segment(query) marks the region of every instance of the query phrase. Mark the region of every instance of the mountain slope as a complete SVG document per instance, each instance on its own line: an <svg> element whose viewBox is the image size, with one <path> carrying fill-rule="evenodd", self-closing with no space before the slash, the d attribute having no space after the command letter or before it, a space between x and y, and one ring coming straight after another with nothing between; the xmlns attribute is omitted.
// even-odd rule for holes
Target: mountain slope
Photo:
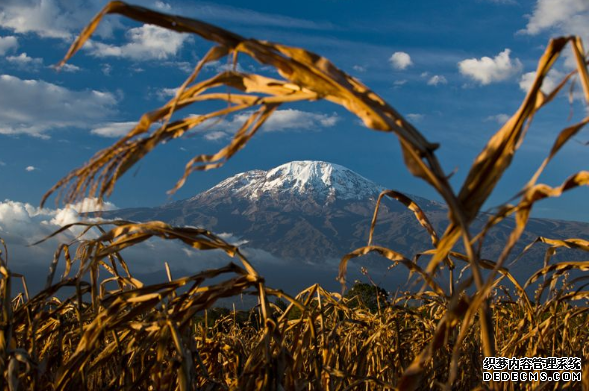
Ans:
<svg viewBox="0 0 592 391"><path fill-rule="evenodd" d="M276 257L306 263L317 263L329 259L336 259L353 250L366 244L377 197L384 188L342 166L319 161L297 161L285 164L268 171L256 170L238 174L223 181L212 188L193 197L154 208L126 209L105 213L103 217L112 218L116 217L137 221L160 220L176 225L187 225L203 227L218 233L231 233L247 242L247 247L265 250ZM399 203L386 198L381 208L375 231L374 244L383 245L410 257L431 247L430 237L419 224L412 213ZM519 243L515 255L526 245L540 236L555 238L588 237L588 223L539 219L531 219L523 238ZM446 205L419 197L409 195L424 211L439 234L443 234L448 222ZM495 227L491 232L483 250L482 256L492 258L499 254L507 237L513 228L512 220L508 220ZM538 246L520 261L530 270L542 265L545 247ZM475 224L478 228L485 223L488 216L481 214Z"/></svg>

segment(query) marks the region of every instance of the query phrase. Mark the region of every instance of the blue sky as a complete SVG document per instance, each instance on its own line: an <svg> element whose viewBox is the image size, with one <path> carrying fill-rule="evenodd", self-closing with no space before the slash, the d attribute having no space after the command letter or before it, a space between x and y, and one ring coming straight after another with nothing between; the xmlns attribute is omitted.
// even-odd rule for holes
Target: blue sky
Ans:
<svg viewBox="0 0 592 391"><path fill-rule="evenodd" d="M551 0L381 1L323 0L293 2L187 1L147 1L136 2L151 8L201 19L250 37L299 46L321 54L374 90L405 116L431 141L442 143L437 155L446 171L454 172L453 185L458 189L473 160L488 139L520 105L539 57L551 36L579 33L588 43L588 1L576 0ZM59 73L50 67L62 58L75 36L105 2L74 0L7 0L0 7L0 200L38 205L43 194L63 176L86 161L97 151L111 144L146 111L163 105L211 45L199 38L174 33L108 15L90 44L78 53ZM234 118L230 118L219 127L162 145L120 180L110 201L118 207L151 206L191 196L236 173L252 169L268 169L292 160L323 160L341 164L386 187L438 200L437 196L426 184L410 175L405 169L396 137L367 129L345 109L323 101L283 107L270 124L221 169L193 174L184 187L171 198L166 193L181 176L186 162L197 154L217 151L228 141ZM537 116L513 165L486 206L491 207L507 201L529 179L548 152L558 131L586 116L587 108L577 84L573 104L565 93ZM587 127L552 162L540 180L555 187L576 171L588 169ZM588 221L588 188L574 190L559 200L544 201L534 209L534 216ZM548 90L574 67L568 57L559 59L546 84ZM242 69L271 73L241 58ZM223 67L224 63L205 70L212 75ZM198 114L208 109L195 106L190 113Z"/></svg>

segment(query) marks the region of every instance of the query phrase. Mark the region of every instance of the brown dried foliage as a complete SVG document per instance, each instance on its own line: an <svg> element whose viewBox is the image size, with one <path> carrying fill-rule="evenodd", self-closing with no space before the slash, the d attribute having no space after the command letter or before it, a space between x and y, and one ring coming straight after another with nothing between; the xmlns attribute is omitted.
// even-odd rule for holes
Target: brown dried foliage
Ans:
<svg viewBox="0 0 592 391"><path fill-rule="evenodd" d="M536 182L550 160L588 122L588 118L560 132L546 160L516 197L520 202L499 207L480 234L472 236L468 229L511 162L536 112L554 99L570 78L578 76L588 100L588 65L580 38L564 37L551 40L539 63L534 83L518 110L491 139L476 159L459 193L455 194L435 155L438 144L432 143L375 93L324 58L303 49L243 37L201 21L169 15L120 2L111 2L90 22L70 48L61 66L86 43L104 16L115 14L183 33L195 34L214 43L173 98L162 107L144 115L127 135L58 182L42 199L59 190L66 204L89 196L108 197L119 178L159 144L180 137L205 122L244 110L250 113L229 144L213 155L198 155L186 164L185 172L172 191L181 187L192 172L220 167L246 144L279 106L299 101L329 100L358 116L368 128L397 135L408 170L434 187L450 207L450 225L440 238L419 206L398 191L386 191L379 195L367 245L344 256L338 276L344 284L349 259L375 252L419 275L424 284L422 291L401 293L376 313L349 304L340 294L328 292L316 285L293 297L269 287L238 249L207 230L170 226L161 222L137 223L131 222L77 223L100 231L99 238L60 245L52 262L46 288L30 299L27 293L11 298L11 280L23 277L9 272L6 246L0 253L0 296L3 304L0 316L0 389L21 389L274 389L303 390L504 388L515 389L575 388L577 384L481 384L482 359L487 356L575 356L583 358L583 388L587 390L588 356L588 308L569 303L588 299L588 292L574 286L583 278L567 279L569 270L588 271L588 262L549 263L559 246L588 251L587 240L538 238L549 247L541 269L522 287L504 265L524 229L534 203L548 197L557 197L569 189L588 184L588 172L577 172L557 188ZM180 241L199 250L221 250L242 263L175 279L149 287L134 279L119 252L153 237ZM385 195L406 204L432 238L433 247L410 260L392 249L371 245L380 200ZM212 324L196 316L220 299L245 293L258 296L259 304L248 323L236 322L236 314L218 319ZM276 69L283 79L273 79L256 74L227 71L205 80L197 81L205 64L230 56L235 63L240 53ZM491 228L509 216L515 216L516 226L496 262L480 258L481 243ZM541 91L542 82L566 45L571 45L578 67L549 95ZM465 262L472 272L464 281L451 281L448 292L437 283L436 275L446 264L451 274L457 262ZM186 107L204 101L222 101L227 107L204 115L173 120L173 114ZM523 289L543 277L533 303ZM54 284L54 273L63 254L67 272ZM70 285L77 293L62 302L54 295ZM269 300L275 296L290 302L283 311ZM515 299L501 283L506 278L517 291ZM425 269L417 262L421 255L432 256ZM464 253L451 250L462 238ZM76 262L80 268L74 277L69 273ZM214 283L211 278L229 276L225 281Z"/></svg>

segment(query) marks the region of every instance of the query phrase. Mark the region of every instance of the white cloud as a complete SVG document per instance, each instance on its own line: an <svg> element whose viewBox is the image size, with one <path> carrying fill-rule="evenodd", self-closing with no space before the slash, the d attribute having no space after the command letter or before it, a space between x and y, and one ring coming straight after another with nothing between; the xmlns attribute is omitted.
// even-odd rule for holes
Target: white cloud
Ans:
<svg viewBox="0 0 592 391"><path fill-rule="evenodd" d="M435 86L442 84L447 84L447 79L443 76L439 75L435 75L429 79L427 83L428 85Z"/></svg>
<svg viewBox="0 0 592 391"><path fill-rule="evenodd" d="M23 244L27 244L41 239L51 232L40 225L42 221L50 221L55 215L55 213L49 214L48 210L37 208L29 204L6 200L0 203L0 234L8 243L12 242ZM35 222L36 228L32 229L33 222Z"/></svg>
<svg viewBox="0 0 592 391"><path fill-rule="evenodd" d="M402 52L395 52L390 58L390 62L393 68L394 68L398 70L404 70L409 67L413 65L411 58L408 53Z"/></svg>
<svg viewBox="0 0 592 391"><path fill-rule="evenodd" d="M6 163L2 161L0 161L0 166L6 166Z"/></svg>
<svg viewBox="0 0 592 391"><path fill-rule="evenodd" d="M81 70L81 68L75 65L70 64L66 63L60 69L60 71L68 72L69 73L73 73L77 72Z"/></svg>
<svg viewBox="0 0 592 391"><path fill-rule="evenodd" d="M30 57L24 52L17 56L6 56L6 60L13 64L14 64L20 68L26 68L30 70L34 70L35 69L43 64L43 60L40 58L34 58Z"/></svg>
<svg viewBox="0 0 592 391"><path fill-rule="evenodd" d="M262 131L267 132L297 130L315 130L321 128L333 127L338 121L339 117L334 113L330 115L303 111L292 109L276 110L261 128ZM236 131L248 119L252 112L246 112L234 115L231 119L208 120L196 129L206 130L204 137L208 140L213 141L228 137ZM130 121L128 122L119 122L103 123L98 125L91 130L91 133L103 137L120 137L128 133L138 122ZM167 91L172 94L174 89Z"/></svg>
<svg viewBox="0 0 592 391"><path fill-rule="evenodd" d="M460 73L484 85L505 80L511 77L521 71L522 65L519 59L510 59L510 49L506 49L493 58L487 57L468 59L462 61L458 63Z"/></svg>
<svg viewBox="0 0 592 391"><path fill-rule="evenodd" d="M260 129L265 132L285 131L294 130L316 130L333 126L338 122L339 118L336 113L330 115L326 114L308 112L294 109L276 110ZM208 130L204 136L207 140L214 141L232 135L248 119L252 112L244 112L233 116L230 120L224 119L207 121L197 128Z"/></svg>
<svg viewBox="0 0 592 391"><path fill-rule="evenodd" d="M101 2L90 0L80 0L74 5L69 0L21 0L17 1L4 1L0 10L0 27L10 30L20 34L33 33L45 38L55 38L67 40L72 40L74 32L79 32L92 18L102 6ZM122 27L120 20L113 18L105 18L98 27L96 34L103 37L111 37L114 28Z"/></svg>
<svg viewBox="0 0 592 391"><path fill-rule="evenodd" d="M28 166L24 169L28 172L31 172L39 169L35 168L37 167L32 166Z"/></svg>
<svg viewBox="0 0 592 391"><path fill-rule="evenodd" d="M84 216L79 212L93 210L95 202L90 200L90 207L83 208L78 204L68 208L38 208L27 203L6 200L0 203L0 236L6 241L11 269L15 272L26 274L29 290L34 294L45 284L47 268L51 263L55 251L60 243L69 243L82 232L82 227L75 226L36 246L29 246L53 233L64 225L81 221L97 221L97 219ZM165 240L154 238L124 250L120 253L129 266L133 275L146 283L156 283L166 279L163 263L168 262L173 272L173 278L194 273L199 270L220 267L236 261L220 250L202 251L190 247L177 240ZM297 266L262 249L248 247L248 241L232 233L220 233L219 236L229 243L241 246L241 250L258 270L262 272L275 286L285 285L286 275L292 284L297 284L298 288L309 286L315 282L334 281L334 271L337 267L339 260L320 260L314 265L316 273L311 278L310 265ZM64 270L63 256L59 261L53 283L58 282ZM84 235L82 239L93 239L99 235L95 229ZM105 209L114 209L113 204L107 204ZM70 254L75 255L75 247L70 247ZM352 269L350 277L359 277ZM147 274L159 272L156 278ZM101 272L101 279L110 274ZM77 273L75 268L70 275Z"/></svg>
<svg viewBox="0 0 592 391"><path fill-rule="evenodd" d="M541 90L546 94L550 93L563 79L565 75L555 69L551 69L548 73L543 82ZM536 72L533 71L523 74L519 83L520 88L525 92L528 92L535 80Z"/></svg>
<svg viewBox="0 0 592 391"><path fill-rule="evenodd" d="M133 128L137 125L137 121L129 121L127 122L116 122L106 123L99 126L91 130L91 133L99 136L106 137L121 137L125 135Z"/></svg>
<svg viewBox="0 0 592 391"><path fill-rule="evenodd" d="M293 109L288 109L284 110L276 110L262 127L263 131L303 130L313 130L322 127L332 127L338 122L339 118L335 112L331 115L307 112ZM243 114L243 118L238 119L242 122L247 119L246 114Z"/></svg>
<svg viewBox="0 0 592 391"><path fill-rule="evenodd" d="M96 14L106 3L106 1L86 0L2 0L0 8L0 28L11 30L21 34L32 33L42 37L58 38L70 41ZM205 18L211 21L242 25L269 26L284 28L313 29L331 29L335 27L332 23L324 22L315 22L305 19L299 19L278 14L262 13L242 8L221 5L210 2L201 4L193 2L183 5L175 2L175 13L188 17ZM112 38L114 30L125 28L120 18L108 17L102 20L94 34L104 38ZM171 8L170 4L164 1L144 0L137 0L133 3L151 8L156 8L170 13Z"/></svg>
<svg viewBox="0 0 592 391"><path fill-rule="evenodd" d="M566 35L571 35L573 34L581 36L587 44L589 34L588 25L588 20L589 4L588 0L538 0L531 15L529 15L526 29L520 31L530 35L535 35L548 30Z"/></svg>
<svg viewBox="0 0 592 391"><path fill-rule="evenodd" d="M432 76L430 72L425 71L420 74L421 78L426 79L427 79L426 84L432 86L437 86L443 84L447 84L448 80L442 75L434 75Z"/></svg>
<svg viewBox="0 0 592 391"><path fill-rule="evenodd" d="M397 80L393 82L393 86L396 88L401 87L399 86L405 85L408 81L405 79L400 79L402 80Z"/></svg>
<svg viewBox="0 0 592 391"><path fill-rule="evenodd" d="M493 116L488 116L486 119L486 121L494 121L501 125L502 124L504 124L509 120L510 116L506 114L500 113L502 114L491 115Z"/></svg>
<svg viewBox="0 0 592 391"><path fill-rule="evenodd" d="M411 113L406 115L406 117L412 121L417 122L418 122L422 121L425 117L425 115L424 114L414 113Z"/></svg>
<svg viewBox="0 0 592 391"><path fill-rule="evenodd" d="M178 90L178 88L174 87L176 88L166 88L158 89L155 93L158 98L162 100L163 100L176 96L176 94Z"/></svg>
<svg viewBox="0 0 592 391"><path fill-rule="evenodd" d="M90 218L80 213L98 210L96 200L87 198L85 201L63 208L39 208L27 203L6 200L0 203L0 235L6 242L9 254L9 261L14 271L21 272L33 270L39 271L41 266L49 266L59 243L68 243L83 232L83 227L75 226L38 245L33 246L29 245L45 238L65 225L81 221L97 222L98 218ZM123 251L122 256L126 259L134 274L150 273L162 269L163 262L167 261L174 270L194 271L198 268L209 268L222 266L233 260L221 251L199 251L184 245L176 240L151 239L145 242ZM258 266L268 258L262 250L244 249L246 254L255 260ZM230 233L223 233L219 236L233 244L243 245L248 242ZM98 231L94 229L84 235L82 239L91 239L98 237ZM114 205L108 202L104 204L103 211L116 209ZM54 283L63 270L63 264L60 264ZM28 286L33 292L41 286ZM43 275L41 285L46 275Z"/></svg>
<svg viewBox="0 0 592 391"><path fill-rule="evenodd" d="M106 201L101 205L99 203L97 198L92 198L86 197L81 201L66 206L66 207L56 210L55 216L52 220L52 222L58 225L63 225L75 222L80 221L79 214L97 211L110 211L118 209L113 203Z"/></svg>
<svg viewBox="0 0 592 391"><path fill-rule="evenodd" d="M172 7L171 6L171 5L162 1L156 1L155 3L155 7L161 10L168 11L170 11Z"/></svg>
<svg viewBox="0 0 592 391"><path fill-rule="evenodd" d="M81 213L100 210L96 199L87 198L82 201L63 208L55 209L35 207L27 203L18 202L7 200L0 202L0 235L9 244L14 243L27 245L42 239L55 231L64 225L76 222L82 220ZM60 236L63 238L68 237L70 239L83 230L80 228L72 228L69 232ZM109 202L105 202L103 206L102 210L112 210L116 209L115 205Z"/></svg>
<svg viewBox="0 0 592 391"><path fill-rule="evenodd" d="M206 139L210 141L214 141L222 139L228 136L229 136L229 134L223 131L217 130L216 130L206 133L205 138Z"/></svg>
<svg viewBox="0 0 592 391"><path fill-rule="evenodd" d="M366 68L363 66L358 65L354 65L353 68L355 71L363 73L364 72L366 72Z"/></svg>
<svg viewBox="0 0 592 391"><path fill-rule="evenodd" d="M175 56L189 37L187 34L182 34L152 25L144 24L143 26L130 29L126 34L128 42L121 46L117 46L95 41L88 41L84 47L90 51L90 54L99 57L107 57L126 58L134 60L165 59Z"/></svg>
<svg viewBox="0 0 592 391"><path fill-rule="evenodd" d="M5 55L8 51L15 50L18 46L18 41L16 37L12 36L3 36L5 37L0 36L0 55Z"/></svg>
<svg viewBox="0 0 592 391"><path fill-rule="evenodd" d="M71 36L69 31L72 26L72 20L61 13L63 10L56 1L49 0L47 1L15 3L4 5L0 14L0 26L7 29L11 29L17 33L24 33L33 32L42 37L69 39Z"/></svg>
<svg viewBox="0 0 592 391"><path fill-rule="evenodd" d="M4 74L0 76L0 134L27 134L40 137L47 137L47 132L53 129L68 127L74 127L87 129L104 118L114 114L117 100L113 94L94 90L85 90L77 91L40 80L24 80L14 76Z"/></svg>

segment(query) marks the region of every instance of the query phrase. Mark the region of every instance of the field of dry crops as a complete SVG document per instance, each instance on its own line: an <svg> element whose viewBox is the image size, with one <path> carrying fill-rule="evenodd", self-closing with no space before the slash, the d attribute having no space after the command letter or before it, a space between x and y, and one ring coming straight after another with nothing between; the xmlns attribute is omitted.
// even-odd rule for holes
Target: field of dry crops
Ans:
<svg viewBox="0 0 592 391"><path fill-rule="evenodd" d="M11 288L25 278L10 271L6 245L0 254L0 373L0 388L12 390L124 390L269 389L285 390L448 389L588 389L589 347L587 261L555 262L552 255L562 246L588 253L588 241L581 239L538 238L537 243L549 247L541 269L522 287L504 265L524 229L534 203L588 183L588 171L577 172L555 188L537 181L548 163L577 132L588 124L588 118L559 132L547 158L510 203L497 209L482 232L473 236L468 229L515 155L532 118L572 80L578 79L588 100L588 63L579 37L563 37L552 40L540 60L534 83L520 107L479 153L459 192L454 192L436 156L437 144L430 142L383 99L322 57L302 49L245 38L209 24L113 1L88 25L71 47L62 64L78 51L107 14L119 14L141 22L199 36L214 43L172 100L144 116L128 134L56 184L42 200L59 190L59 199L67 204L88 196L102 198L111 194L118 179L159 144L180 137L205 121L241 111L252 113L230 142L216 154L197 156L187 163L185 173L172 191L179 189L192 172L220 167L246 144L279 106L298 101L328 100L354 113L372 130L394 133L400 143L408 170L438 191L450 209L449 227L439 236L420 207L397 191L385 191L378 200L388 196L405 204L431 236L433 246L411 260L390 249L373 245L372 240L377 211L372 221L368 245L345 255L337 273L344 284L349 259L376 252L422 281L424 287L414 292L401 292L373 310L353 299L313 286L293 297L266 285L264 279L238 249L207 230L170 226L161 222L138 223L123 221L75 224L100 232L97 239L80 239L57 248L44 291L30 298L27 292L14 296ZM154 237L202 250L223 249L231 262L225 267L147 286L132 277L120 251ZM482 382L483 358L492 357L581 357L583 381L572 383L537 382L507 383ZM239 56L248 56L279 71L282 80L231 70L202 81L198 77L204 65L228 56L235 64ZM498 259L480 259L480 246L489 229L507 217L515 220L515 227ZM549 95L541 91L542 82L562 51L571 49L577 67ZM217 300L244 294L256 295L259 304L245 317L234 312L208 319ZM204 115L175 119L179 109L205 101L220 101L220 109ZM454 268L466 268L463 279L441 286L435 274L451 275ZM64 276L54 276L58 263L65 263ZM538 286L533 298L524 293L529 285ZM71 288L73 296L60 300L60 292ZM573 270L586 271L586 277L569 277ZM463 253L451 250L459 240L464 246ZM419 256L430 259L425 268L417 263Z"/></svg>

